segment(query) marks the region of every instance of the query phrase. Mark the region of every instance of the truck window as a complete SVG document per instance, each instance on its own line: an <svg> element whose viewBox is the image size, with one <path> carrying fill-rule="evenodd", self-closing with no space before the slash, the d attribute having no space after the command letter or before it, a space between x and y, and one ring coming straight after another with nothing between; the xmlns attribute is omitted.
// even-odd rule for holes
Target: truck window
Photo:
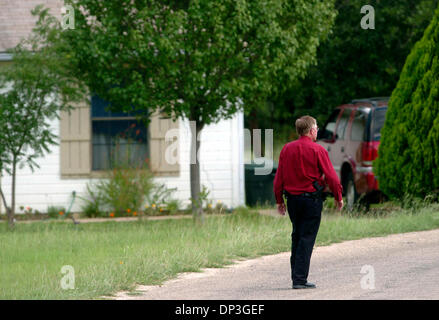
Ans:
<svg viewBox="0 0 439 320"><path fill-rule="evenodd" d="M336 132L336 139L339 140L344 140L346 128L350 117L351 111L351 109L344 109L338 124Z"/></svg>
<svg viewBox="0 0 439 320"><path fill-rule="evenodd" d="M336 121L338 116L340 112L340 109L336 109L331 115L326 123L325 127L321 134L322 134L320 138L323 139L331 140L333 138L335 129Z"/></svg>
<svg viewBox="0 0 439 320"><path fill-rule="evenodd" d="M367 117L365 113L358 110L355 113L354 118L352 123L351 134L351 141L363 141L364 139L366 125L366 121Z"/></svg>
<svg viewBox="0 0 439 320"><path fill-rule="evenodd" d="M376 108L373 114L373 120L371 136L371 140L374 141L380 141L381 136L380 132L384 124L386 112L387 112L387 107L383 107L385 108Z"/></svg>

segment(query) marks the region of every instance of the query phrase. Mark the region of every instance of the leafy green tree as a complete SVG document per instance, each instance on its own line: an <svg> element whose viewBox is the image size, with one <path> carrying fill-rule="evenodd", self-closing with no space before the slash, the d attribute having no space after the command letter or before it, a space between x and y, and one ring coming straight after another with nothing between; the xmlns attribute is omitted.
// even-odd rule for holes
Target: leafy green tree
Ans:
<svg viewBox="0 0 439 320"><path fill-rule="evenodd" d="M401 1L397 0L366 1L361 0L336 0L335 6L338 13L331 34L322 42L317 51L317 65L311 67L304 79L290 83L290 89L281 95L273 96L271 100L276 107L276 113L273 113L274 123L286 124L291 127L297 117L304 114L310 114L322 123L336 106L356 98L363 98L377 96L389 96L395 87L407 57L416 42L422 37L423 31L428 25L438 4L438 0ZM373 5L375 12L375 29L362 29L360 23L365 14L361 14L361 8L367 4ZM265 111L256 110L262 114L259 118L266 122Z"/></svg>
<svg viewBox="0 0 439 320"><path fill-rule="evenodd" d="M381 141L378 158L374 163L374 169L379 179L380 189L392 197L401 197L406 193L416 196L425 197L428 193L439 190L439 6L431 22L420 41L416 43L405 64L397 85L391 96L385 122L381 132Z"/></svg>
<svg viewBox="0 0 439 320"><path fill-rule="evenodd" d="M307 67L314 62L319 39L327 33L334 20L333 1L309 0L220 0L216 1L206 0L112 0L106 1L84 0L66 0L65 4L75 8L75 29L61 31L62 38L69 48L68 53L79 78L85 81L90 90L110 102L113 110L131 111L135 109L143 112L143 117L149 119L150 114L159 109L175 119L182 117L194 122L196 138L205 126L231 117L244 106L256 108L264 104L268 96L282 92L286 84L305 74ZM199 203L200 187L199 159L193 159L190 166L191 194L194 204ZM193 205L194 218L202 218L202 208L198 205ZM199 139L193 139L193 149L197 155L200 147Z"/></svg>
<svg viewBox="0 0 439 320"><path fill-rule="evenodd" d="M0 194L8 215L8 222L10 227L14 227L16 174L18 166L29 166L32 170L39 165L34 160L49 151L49 146L56 143L56 137L50 125L50 121L58 116L59 111L72 108L72 102L81 100L83 89L79 82L75 80L69 72L70 68L65 59L61 58L51 49L45 47L40 36L32 36L27 40L23 41L10 52L13 56L13 63L0 70L0 176L5 173L12 177L10 207L8 203L0 184Z"/></svg>

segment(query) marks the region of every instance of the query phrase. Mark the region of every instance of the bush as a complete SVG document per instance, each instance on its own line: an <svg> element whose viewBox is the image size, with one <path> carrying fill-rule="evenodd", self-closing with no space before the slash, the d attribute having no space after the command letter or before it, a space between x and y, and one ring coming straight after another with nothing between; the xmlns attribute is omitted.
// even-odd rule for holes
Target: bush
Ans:
<svg viewBox="0 0 439 320"><path fill-rule="evenodd" d="M214 205L212 200L207 200L207 204L205 209L205 213L208 214L222 214L229 213L230 211L227 207L226 205L219 201Z"/></svg>
<svg viewBox="0 0 439 320"><path fill-rule="evenodd" d="M64 217L66 213L66 211L65 207L59 206L49 206L47 210L47 215L48 213L49 218L53 218L56 219L62 217Z"/></svg>
<svg viewBox="0 0 439 320"><path fill-rule="evenodd" d="M153 184L153 185L148 194L145 194L145 213L148 215L154 215L173 212L174 213L179 210L180 205L179 201L171 198L171 194L177 189L169 189L163 184Z"/></svg>
<svg viewBox="0 0 439 320"><path fill-rule="evenodd" d="M120 216L125 215L125 212L138 212L143 205L145 196L149 194L153 187L152 175L150 171L145 168L133 168L119 167L109 171L109 178L99 182L97 186L101 194L102 202L109 207L109 211L113 211L115 216Z"/></svg>
<svg viewBox="0 0 439 320"><path fill-rule="evenodd" d="M210 192L206 186L202 184L198 200L196 200L191 197L189 199L191 202L193 207L194 206L203 208L207 208L207 206L209 203L208 197L210 193Z"/></svg>
<svg viewBox="0 0 439 320"><path fill-rule="evenodd" d="M103 210L104 204L102 195L100 189L96 187L93 183L88 183L86 187L87 189L87 197L78 197L84 202L81 206L81 210L85 216L91 218L104 216L105 214Z"/></svg>
<svg viewBox="0 0 439 320"><path fill-rule="evenodd" d="M84 202L81 208L83 213L88 217L111 216L109 217L132 216L140 216L143 212L148 215L169 214L173 214L177 213L180 207L180 200L172 199L171 195L176 189L169 189L163 184L154 184L152 172L145 166L134 168L127 166L117 166L108 172L108 176L99 182L87 184L87 197L80 197Z"/></svg>
<svg viewBox="0 0 439 320"><path fill-rule="evenodd" d="M387 195L392 198L403 198L406 193L423 199L428 194L439 189L439 35L439 7L435 12L434 16L423 37L414 47L407 59L397 85L390 98L385 122L381 132L381 142L377 159L374 163L374 171L379 180L379 187Z"/></svg>
<svg viewBox="0 0 439 320"><path fill-rule="evenodd" d="M87 197L81 198L84 202L82 210L87 217L106 216L114 217L123 216L141 216L143 213L148 214L163 214L176 213L179 209L180 205L179 201L171 198L171 194L177 189L169 189L163 184L158 184L153 181L154 177L148 166L148 158L143 162L139 162L136 156L138 150L133 149L130 146L131 139L122 149L121 141L122 137L118 137L116 141L115 149L111 156L112 169L107 171L105 177L97 182L87 184Z"/></svg>
<svg viewBox="0 0 439 320"><path fill-rule="evenodd" d="M169 215L180 213L179 212L181 205L180 201L176 199L171 199L166 202L166 209Z"/></svg>

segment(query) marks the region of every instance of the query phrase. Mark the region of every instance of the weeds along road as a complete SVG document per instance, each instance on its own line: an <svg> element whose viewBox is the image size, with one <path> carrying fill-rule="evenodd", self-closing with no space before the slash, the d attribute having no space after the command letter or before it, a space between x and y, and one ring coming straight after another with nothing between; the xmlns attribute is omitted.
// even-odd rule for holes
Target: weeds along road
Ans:
<svg viewBox="0 0 439 320"><path fill-rule="evenodd" d="M248 300L331 299L439 299L439 229L435 230L397 234L381 237L356 240L314 248L308 280L317 284L317 289L291 290L289 252L243 261L220 269L205 269L200 273L186 273L159 286L138 286L136 294L118 293L113 299L134 299L187 300L191 299Z"/></svg>

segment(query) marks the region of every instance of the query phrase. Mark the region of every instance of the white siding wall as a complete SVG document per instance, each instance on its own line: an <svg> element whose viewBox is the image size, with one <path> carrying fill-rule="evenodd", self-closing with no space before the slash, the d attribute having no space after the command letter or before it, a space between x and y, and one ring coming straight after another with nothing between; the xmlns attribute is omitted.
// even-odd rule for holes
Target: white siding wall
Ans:
<svg viewBox="0 0 439 320"><path fill-rule="evenodd" d="M231 119L222 121L217 124L206 126L201 133L201 149L200 153L201 181L210 191L209 198L215 203L219 200L229 207L236 207L245 203L244 186L244 172L243 153L244 149L243 128L243 113L238 113ZM49 154L36 162L41 166L32 173L27 167L18 170L16 184L16 213L22 212L20 206L26 207L28 206L41 212L46 212L48 206L63 206L67 209L70 204L72 190L76 192L77 196L86 196L86 184L91 180L85 179L60 179L60 151L59 146L52 146ZM181 200L184 206L190 205L190 170L189 172L191 134L189 122L185 120L180 120L180 175L176 177L157 177L155 181L164 183L170 188L178 188L173 197ZM10 201L11 177L5 176L1 179L1 184L9 205ZM80 211L81 200L77 198L71 211L75 212ZM59 122L53 121L53 131L59 136Z"/></svg>

